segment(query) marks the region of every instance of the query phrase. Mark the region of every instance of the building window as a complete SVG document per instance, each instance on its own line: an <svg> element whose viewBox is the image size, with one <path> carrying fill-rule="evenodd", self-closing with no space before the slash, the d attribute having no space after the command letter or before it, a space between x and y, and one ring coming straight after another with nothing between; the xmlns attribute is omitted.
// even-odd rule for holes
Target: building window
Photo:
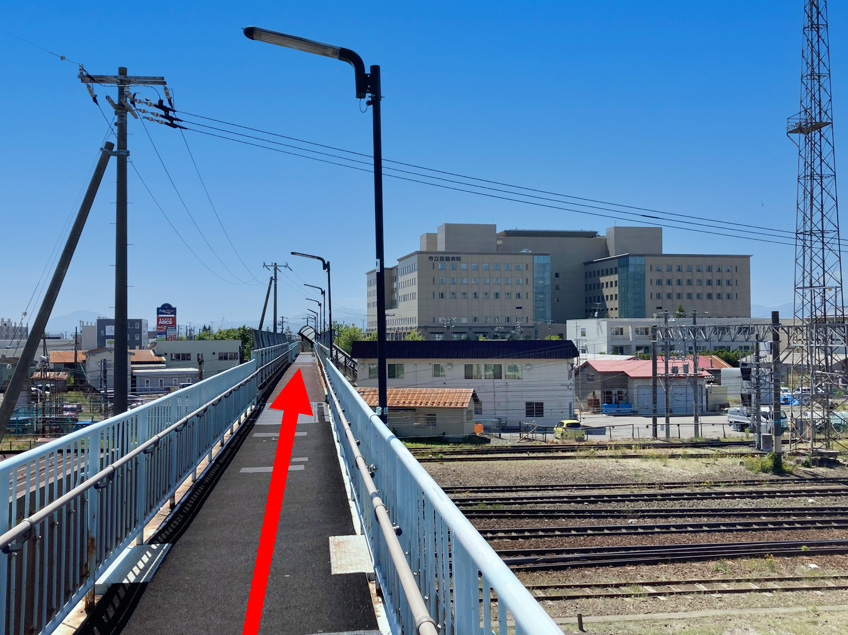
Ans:
<svg viewBox="0 0 848 635"><path fill-rule="evenodd" d="M500 284L500 278L498 277L494 277L493 280L493 284Z"/></svg>
<svg viewBox="0 0 848 635"><path fill-rule="evenodd" d="M445 270L446 268L446 263L442 262L438 263L438 269L441 270Z"/></svg>
<svg viewBox="0 0 848 635"><path fill-rule="evenodd" d="M388 363L388 379L400 379L404 377L404 364L394 364Z"/></svg>
<svg viewBox="0 0 848 635"><path fill-rule="evenodd" d="M682 299L682 293L677 293L675 298L679 300Z"/></svg>
<svg viewBox="0 0 848 635"><path fill-rule="evenodd" d="M479 264L477 263L472 263L471 268L471 269L476 271L477 270L479 269Z"/></svg>
<svg viewBox="0 0 848 635"><path fill-rule="evenodd" d="M462 277L461 280L461 284L467 284L468 282L468 278L466 277Z"/></svg>
<svg viewBox="0 0 848 635"><path fill-rule="evenodd" d="M468 268L468 267L467 263L461 263L460 268L462 270L467 270Z"/></svg>
<svg viewBox="0 0 848 635"><path fill-rule="evenodd" d="M716 295L716 299L718 300L722 300L722 295L721 293L717 293Z"/></svg>
<svg viewBox="0 0 848 635"><path fill-rule="evenodd" d="M425 420L426 426L431 427L437 427L437 413L426 413Z"/></svg>
<svg viewBox="0 0 848 635"><path fill-rule="evenodd" d="M701 279L697 279L696 282L696 286L703 286L703 280Z"/></svg>
<svg viewBox="0 0 848 635"><path fill-rule="evenodd" d="M666 296L667 299L672 299L673 294L671 293L667 293Z"/></svg>
<svg viewBox="0 0 848 635"><path fill-rule="evenodd" d="M472 291L472 299L478 299L478 292L474 291L473 293Z"/></svg>
<svg viewBox="0 0 848 635"><path fill-rule="evenodd" d="M702 293L697 293L696 295L696 299L701 300L703 295Z"/></svg>
<svg viewBox="0 0 848 635"><path fill-rule="evenodd" d="M450 268L452 270L456 270L457 268L455 261L454 263L451 263Z"/></svg>
<svg viewBox="0 0 848 635"><path fill-rule="evenodd" d="M483 284L488 284L490 283L490 279L488 278L483 278Z"/></svg>
<svg viewBox="0 0 848 635"><path fill-rule="evenodd" d="M691 272L693 271L693 267L691 264L686 266L686 270L687 272Z"/></svg>
<svg viewBox="0 0 848 635"><path fill-rule="evenodd" d="M489 270L489 264L487 263L483 263L483 267L482 265L483 270Z"/></svg>
<svg viewBox="0 0 848 635"><path fill-rule="evenodd" d="M446 369L445 364L439 363L434 363L432 369L433 367L433 377L446 377Z"/></svg>
<svg viewBox="0 0 848 635"><path fill-rule="evenodd" d="M377 378L377 364L369 364L368 367L368 378L371 379Z"/></svg>
<svg viewBox="0 0 848 635"><path fill-rule="evenodd" d="M692 293L687 293L686 295L686 299L689 300L693 299L692 298Z"/></svg>
<svg viewBox="0 0 848 635"><path fill-rule="evenodd" d="M521 292L516 292L515 295L515 299L521 299Z"/></svg>
<svg viewBox="0 0 848 635"><path fill-rule="evenodd" d="M443 292L439 292L438 296L440 300L441 299L445 299L445 293Z"/></svg>
<svg viewBox="0 0 848 635"><path fill-rule="evenodd" d="M494 292L494 299L499 299L500 297L500 292L496 292L498 291Z"/></svg>
<svg viewBox="0 0 848 635"><path fill-rule="evenodd" d="M525 416L535 418L544 418L544 406L543 402L525 402Z"/></svg>
<svg viewBox="0 0 848 635"><path fill-rule="evenodd" d="M450 284L455 285L457 282L457 278L455 277L451 277L450 280Z"/></svg>
<svg viewBox="0 0 848 635"><path fill-rule="evenodd" d="M484 379L503 379L503 369L502 364L484 364Z"/></svg>
<svg viewBox="0 0 848 635"><path fill-rule="evenodd" d="M522 270L522 265L521 263L517 263L515 266L515 270Z"/></svg>
<svg viewBox="0 0 848 635"><path fill-rule="evenodd" d="M676 285L678 286L682 286L682 279L677 279L676 281Z"/></svg>
<svg viewBox="0 0 848 635"><path fill-rule="evenodd" d="M446 282L446 278L444 277L439 277L438 279L438 283L441 284L445 284Z"/></svg>
<svg viewBox="0 0 848 635"><path fill-rule="evenodd" d="M481 364L464 364L464 375L465 379L482 379L481 368Z"/></svg>
<svg viewBox="0 0 848 635"><path fill-rule="evenodd" d="M500 270L500 263L494 263L493 268L495 270Z"/></svg>
<svg viewBox="0 0 848 635"><path fill-rule="evenodd" d="M707 286L712 286L713 284L713 280L711 279L707 279L706 282Z"/></svg>
<svg viewBox="0 0 848 635"><path fill-rule="evenodd" d="M692 286L692 279L687 279L686 282L686 286Z"/></svg>
<svg viewBox="0 0 848 635"><path fill-rule="evenodd" d="M220 352L216 354L218 360L238 360L238 352Z"/></svg>
<svg viewBox="0 0 848 635"><path fill-rule="evenodd" d="M450 292L450 299L456 299L456 292L452 292L454 291Z"/></svg>
<svg viewBox="0 0 848 635"><path fill-rule="evenodd" d="M623 336L624 334L624 328L622 327L612 327L611 332L612 336Z"/></svg>
<svg viewBox="0 0 848 635"><path fill-rule="evenodd" d="M467 292L463 291L462 293L461 291L461 298L463 299L467 299Z"/></svg>
<svg viewBox="0 0 848 635"><path fill-rule="evenodd" d="M506 373L506 379L510 379L519 380L523 378L522 373L523 369L521 364L507 364Z"/></svg>

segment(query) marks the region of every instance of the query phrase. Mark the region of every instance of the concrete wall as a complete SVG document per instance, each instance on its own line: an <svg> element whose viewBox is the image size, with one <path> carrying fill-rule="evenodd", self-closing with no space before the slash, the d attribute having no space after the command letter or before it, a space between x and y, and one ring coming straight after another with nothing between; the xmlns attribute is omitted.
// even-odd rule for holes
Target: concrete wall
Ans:
<svg viewBox="0 0 848 635"><path fill-rule="evenodd" d="M629 253L634 254L639 253L643 254L652 253L663 253L662 227L612 227L606 229L606 238L609 256L615 256Z"/></svg>
<svg viewBox="0 0 848 635"><path fill-rule="evenodd" d="M496 224L464 224L446 223L438 226L437 237L437 251L495 251L496 245Z"/></svg>
<svg viewBox="0 0 848 635"><path fill-rule="evenodd" d="M419 408L407 410L389 410L388 425L399 438L442 436L449 438L460 438L474 433L474 414L472 404L468 409L455 408ZM436 425L427 424L428 414L436 416Z"/></svg>

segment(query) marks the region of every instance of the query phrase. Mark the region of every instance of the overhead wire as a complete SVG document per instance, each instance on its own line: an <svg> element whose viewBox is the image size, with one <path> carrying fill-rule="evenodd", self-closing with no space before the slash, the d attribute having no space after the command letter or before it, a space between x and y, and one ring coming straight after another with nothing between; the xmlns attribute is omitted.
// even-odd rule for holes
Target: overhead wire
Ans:
<svg viewBox="0 0 848 635"><path fill-rule="evenodd" d="M489 179L465 175L460 173L423 166L412 163L383 158L383 163L394 164L434 173L497 186L574 200L648 213L680 218L690 223L692 219L708 221L708 226L715 226L716 222L732 226L776 232L794 236L794 231L717 219L665 211L644 207L617 203L530 187ZM183 115L216 122L235 128L243 129L343 153L372 160L372 155L303 139L192 113L178 111ZM354 162L370 164L370 161L360 161L339 157L333 154L315 151L287 144L280 145ZM243 134L195 122L189 122L194 125L255 139L261 138ZM403 173L420 174L383 165L385 169L392 169ZM468 186L503 191L502 189L463 183ZM599 209L609 209L576 203L579 205ZM457 182L452 179L439 179L449 182ZM549 199L542 197L526 195L533 198ZM646 216L634 213L633 216Z"/></svg>
<svg viewBox="0 0 848 635"><path fill-rule="evenodd" d="M144 121L144 118L139 118L142 124L142 127L153 148L156 155L165 173L183 207L206 245L224 269L240 284L248 284L236 275L232 271L220 257L209 241L206 237L190 210L171 175Z"/></svg>
<svg viewBox="0 0 848 635"><path fill-rule="evenodd" d="M385 173L386 177L479 196L538 207L602 218L632 221L632 219L618 215L594 212L535 201L521 199L485 192L479 192L458 187L406 177L395 174ZM302 154L257 143L186 127L186 130L242 144L314 161L338 166L367 173L373 173L372 169L365 168ZM794 242L788 242L749 235L728 235L727 231L713 231L708 229L696 228L678 224L654 222L646 220L639 220L643 225L662 227L743 240L794 247ZM685 221L673 221L680 224Z"/></svg>

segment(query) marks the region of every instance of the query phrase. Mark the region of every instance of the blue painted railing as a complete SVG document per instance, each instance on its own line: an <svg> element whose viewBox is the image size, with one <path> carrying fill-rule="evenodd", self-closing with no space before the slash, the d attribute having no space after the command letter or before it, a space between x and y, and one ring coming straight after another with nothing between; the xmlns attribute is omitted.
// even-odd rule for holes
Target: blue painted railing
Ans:
<svg viewBox="0 0 848 635"><path fill-rule="evenodd" d="M333 395L328 400L335 430L340 441L340 451L351 480L352 493L374 558L376 575L382 588L393 633L417 633L416 624L402 588L397 571L377 523L365 483L358 476L352 452L344 441L343 417L350 426L366 461L372 466L373 478L391 518L400 531L399 539L431 616L443 635L500 634L563 635L561 630L404 445L366 404L338 370L327 361L326 349L316 345Z"/></svg>
<svg viewBox="0 0 848 635"><path fill-rule="evenodd" d="M0 623L4 633L51 633L130 544L142 536L145 525L172 499L178 487L193 474L204 459L212 457L212 449L254 408L261 387L296 356L296 343L254 350L250 361L139 407L60 438L0 463L0 496L4 497L0 520Z"/></svg>

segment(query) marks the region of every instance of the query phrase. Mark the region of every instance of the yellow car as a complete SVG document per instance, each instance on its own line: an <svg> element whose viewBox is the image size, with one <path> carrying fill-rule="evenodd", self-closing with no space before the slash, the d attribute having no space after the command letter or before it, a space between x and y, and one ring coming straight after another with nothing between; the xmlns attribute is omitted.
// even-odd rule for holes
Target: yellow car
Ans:
<svg viewBox="0 0 848 635"><path fill-rule="evenodd" d="M576 420L561 420L554 426L554 437L557 439L574 439L580 441L585 440L585 433L580 422Z"/></svg>

